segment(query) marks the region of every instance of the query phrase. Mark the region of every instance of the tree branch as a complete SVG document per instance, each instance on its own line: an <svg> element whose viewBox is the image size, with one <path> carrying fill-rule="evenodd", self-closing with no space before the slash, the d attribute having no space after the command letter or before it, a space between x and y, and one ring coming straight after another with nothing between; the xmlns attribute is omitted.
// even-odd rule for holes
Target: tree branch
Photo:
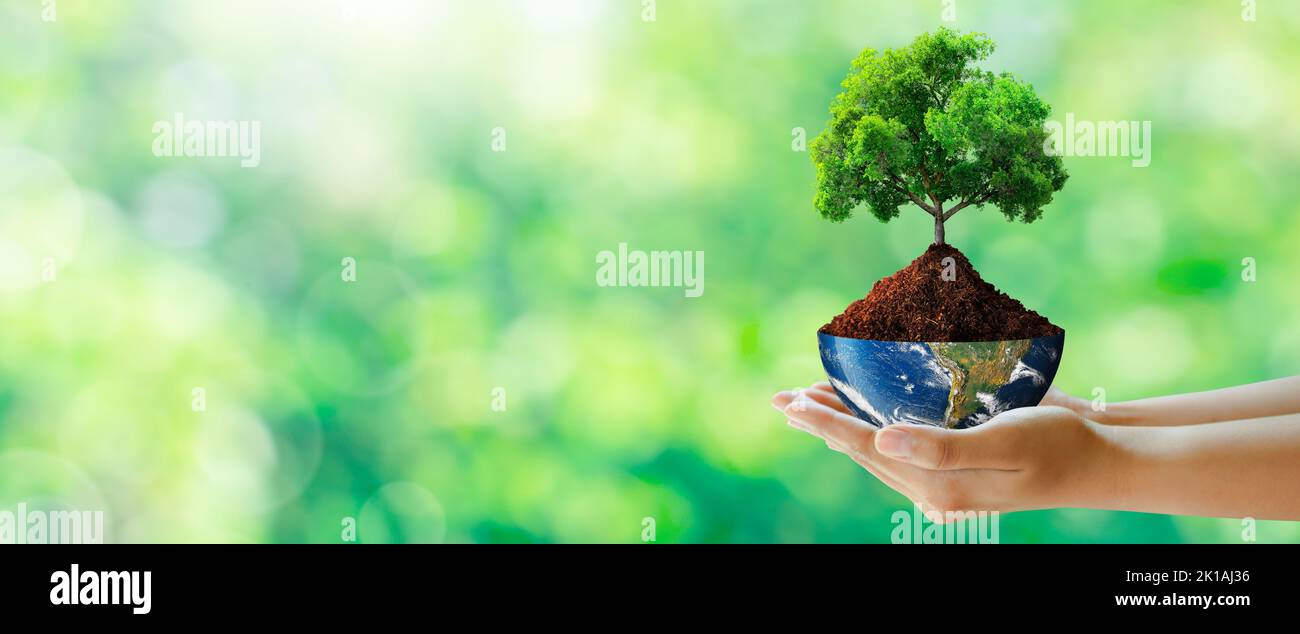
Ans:
<svg viewBox="0 0 1300 634"><path fill-rule="evenodd" d="M889 177L889 181L893 181L894 190L898 190L898 194L906 195L918 207L924 209L924 211L934 217L939 217L939 205L935 205L933 208L918 196L912 193L904 179L899 178L891 172L885 162L883 153L875 157L884 168L884 173Z"/></svg>
<svg viewBox="0 0 1300 634"><path fill-rule="evenodd" d="M899 177L890 174L889 176L896 184L896 189L907 196L912 202L932 216L937 217L937 207L933 207L926 205L922 199L908 189L905 182Z"/></svg>
<svg viewBox="0 0 1300 634"><path fill-rule="evenodd" d="M925 192L929 197L933 205L931 209L931 215L937 216L942 213L942 203L934 192L935 185L931 178L931 175L927 169L923 159L918 165Z"/></svg>
<svg viewBox="0 0 1300 634"><path fill-rule="evenodd" d="M947 101L946 95L942 96L934 86L926 82L921 82L921 85L926 88L935 102L935 103L941 111L946 109Z"/></svg>
<svg viewBox="0 0 1300 634"><path fill-rule="evenodd" d="M959 211L972 204L982 205L983 203L988 201L993 194L990 192L981 197L963 201L956 205L945 213L942 220L946 221Z"/></svg>

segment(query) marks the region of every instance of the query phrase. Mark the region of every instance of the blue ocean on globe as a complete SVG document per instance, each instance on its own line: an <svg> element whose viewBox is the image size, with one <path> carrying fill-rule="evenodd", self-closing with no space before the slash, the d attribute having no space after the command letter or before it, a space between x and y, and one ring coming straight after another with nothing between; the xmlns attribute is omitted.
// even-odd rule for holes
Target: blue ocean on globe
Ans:
<svg viewBox="0 0 1300 634"><path fill-rule="evenodd" d="M947 428L966 428L976 426L1005 411L1038 404L1052 384L1063 353L1064 336L1063 332L1052 336L1017 340L970 342L897 342L842 338L818 332L822 362L830 382L843 403L860 418L879 426L900 423L926 424Z"/></svg>

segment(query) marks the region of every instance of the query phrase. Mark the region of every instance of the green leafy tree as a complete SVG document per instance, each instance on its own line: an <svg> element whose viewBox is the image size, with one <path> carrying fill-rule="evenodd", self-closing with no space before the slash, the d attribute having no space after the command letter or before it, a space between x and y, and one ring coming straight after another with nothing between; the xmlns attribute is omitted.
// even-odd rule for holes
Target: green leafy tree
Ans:
<svg viewBox="0 0 1300 634"><path fill-rule="evenodd" d="M992 41L982 34L961 34L943 27L933 34L922 34L908 46L881 52L868 48L858 56L831 107L832 120L811 146L818 179L814 205L824 218L843 222L862 203L883 223L899 215L901 206L912 202L934 218L934 244L944 244L944 223L964 208L992 203L1010 220L1033 222L1068 178L1060 157L1046 153L1044 124L1050 110L1029 85L1006 73L998 75L975 67L995 49Z"/></svg>

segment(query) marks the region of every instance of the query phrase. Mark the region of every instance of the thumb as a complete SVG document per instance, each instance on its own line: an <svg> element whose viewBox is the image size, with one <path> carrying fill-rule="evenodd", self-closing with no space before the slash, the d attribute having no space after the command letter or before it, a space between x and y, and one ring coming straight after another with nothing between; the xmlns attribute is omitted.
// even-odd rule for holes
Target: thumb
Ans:
<svg viewBox="0 0 1300 634"><path fill-rule="evenodd" d="M982 468L1000 468L1008 463L1004 459L1005 449L1003 440L989 433L983 433L983 426L974 429L954 430L925 425L907 424L888 425L875 433L874 448L884 456L926 469L937 470L948 470Z"/></svg>

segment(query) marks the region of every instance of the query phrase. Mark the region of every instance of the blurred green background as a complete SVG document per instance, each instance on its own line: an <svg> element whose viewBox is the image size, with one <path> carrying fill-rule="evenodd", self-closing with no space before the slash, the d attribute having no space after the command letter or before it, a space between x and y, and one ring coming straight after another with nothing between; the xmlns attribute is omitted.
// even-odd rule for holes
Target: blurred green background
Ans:
<svg viewBox="0 0 1300 634"><path fill-rule="evenodd" d="M3 0L0 4L0 509L18 504L106 510L109 541L340 542L344 518L355 518L363 541L639 542L648 516L661 542L889 541L891 513L911 505L842 456L788 427L767 403L772 392L819 379L816 328L923 250L932 235L928 218L913 208L886 226L865 215L837 226L812 211L813 167L792 145L796 127L815 137L851 59L864 47L895 47L941 25L988 33L999 46L988 67L1030 80L1058 118L1152 121L1152 164L1141 170L1124 158L1066 158L1071 179L1037 224L1007 224L994 209L962 212L947 233L989 281L1066 328L1069 337L1057 385L1084 397L1100 386L1112 401L1295 375L1300 351L1300 221L1297 207L1300 4L1261 0L1250 22L1238 0L1037 2L957 0L951 23L943 1L658 0L651 22L643 1L57 1L54 22L42 0ZM1241 542L1240 521L1060 509L1002 516L1002 542ZM691 300L674 288L601 288L594 283L596 253L626 242L631 248L705 251L705 295ZM261 122L261 166L241 169L236 158L155 158L154 121L187 118ZM1259 541L1300 540L1296 523L1260 522ZM1241 260L1255 258L1258 281L1241 282ZM354 258L358 281L341 281L341 261ZM495 129L504 130L505 152L492 151Z"/></svg>

